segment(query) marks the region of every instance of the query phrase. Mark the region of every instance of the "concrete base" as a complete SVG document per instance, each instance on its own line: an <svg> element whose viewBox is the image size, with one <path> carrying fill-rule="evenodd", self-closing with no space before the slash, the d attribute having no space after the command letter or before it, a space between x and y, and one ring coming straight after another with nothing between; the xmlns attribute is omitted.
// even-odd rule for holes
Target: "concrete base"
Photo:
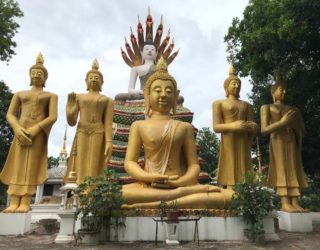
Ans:
<svg viewBox="0 0 320 250"><path fill-rule="evenodd" d="M60 210L60 212L58 214L60 218L60 230L55 240L55 243L67 243L75 241L74 230L76 215L75 216L76 212L75 210Z"/></svg>
<svg viewBox="0 0 320 250"><path fill-rule="evenodd" d="M278 217L277 216L277 212L275 210L274 212L270 212L268 216L265 218L264 218L263 222L265 234L265 240L268 241L278 241L281 239L275 231L274 222L274 218Z"/></svg>
<svg viewBox="0 0 320 250"><path fill-rule="evenodd" d="M249 227L243 222L242 217L203 217L198 221L199 240L214 240L218 241L231 240L245 240L244 229ZM156 224L151 217L127 217L125 220L126 227L123 229L119 229L117 233L113 228L111 231L111 240L123 242L126 241L155 241ZM189 221L187 222L182 222L178 223L176 229L177 237L176 241L193 241L194 238L195 222ZM274 229L274 218L275 214L272 214L264 219L264 224L266 236L266 240L280 240ZM158 241L164 241L167 239L166 234L165 223L158 222Z"/></svg>
<svg viewBox="0 0 320 250"><path fill-rule="evenodd" d="M310 212L312 219L313 222L319 222L320 224L320 212Z"/></svg>
<svg viewBox="0 0 320 250"><path fill-rule="evenodd" d="M313 232L312 217L310 212L300 213L291 213L280 211L278 212L279 218L279 228L286 231L291 232Z"/></svg>
<svg viewBox="0 0 320 250"><path fill-rule="evenodd" d="M62 210L59 210L60 206L60 204L32 204L31 207L32 208L32 212L31 223L35 223L39 222L40 219L57 219L59 222L60 220L60 216L59 218L58 213Z"/></svg>
<svg viewBox="0 0 320 250"><path fill-rule="evenodd" d="M320 212L310 212L312 218L313 230L317 232L320 232Z"/></svg>
<svg viewBox="0 0 320 250"><path fill-rule="evenodd" d="M27 213L0 213L0 224L1 222L0 231L0 235L22 235L31 230L31 217L32 213L30 211Z"/></svg>
<svg viewBox="0 0 320 250"><path fill-rule="evenodd" d="M178 237L178 233L177 229L178 227L178 223L167 223L166 221L165 225L166 233L166 244L169 245L175 245L179 244Z"/></svg>

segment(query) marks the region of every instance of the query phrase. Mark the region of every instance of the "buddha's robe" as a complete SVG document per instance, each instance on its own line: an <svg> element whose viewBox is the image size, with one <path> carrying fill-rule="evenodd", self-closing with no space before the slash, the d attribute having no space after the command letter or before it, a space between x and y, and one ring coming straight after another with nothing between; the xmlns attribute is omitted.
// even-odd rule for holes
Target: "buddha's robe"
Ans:
<svg viewBox="0 0 320 250"><path fill-rule="evenodd" d="M145 156L145 169L147 172L154 173L163 174L165 173L169 158L174 137L175 130L178 125L181 121L169 120L165 127L164 128L161 139L159 144L152 148L145 145L144 146L145 150L149 153Z"/></svg>
<svg viewBox="0 0 320 250"><path fill-rule="evenodd" d="M57 95L44 91L36 93L32 91L23 91L15 93L7 113L17 117L11 126L20 125L26 129L38 124L42 131L32 139L32 146L23 146L19 145L18 140L15 136L11 145L6 162L0 176L0 180L7 185L9 185L7 192L10 195L15 195L19 196L28 195L33 195L36 190L36 186L44 183L47 179L47 151L48 137L52 126L57 118Z"/></svg>
<svg viewBox="0 0 320 250"><path fill-rule="evenodd" d="M235 131L221 132L220 152L218 166L218 183L222 185L228 185L232 186L241 181L245 173L252 170L251 149L253 136L253 132L241 131L233 132ZM248 103L243 101L231 102L227 100L221 100L216 102L212 105L220 107L214 107L214 114L215 123L219 124L224 123L226 124L240 120L247 121L253 121L252 106Z"/></svg>
<svg viewBox="0 0 320 250"><path fill-rule="evenodd" d="M91 119L87 121L80 120L78 123L77 128L68 162L68 166L65 180L66 182L69 172L74 164L77 175L77 184L83 183L85 176L90 176L94 177L99 175L103 170L105 157L104 153L105 149L105 116L109 115L107 112L107 97L103 95L100 95L93 99L85 98L87 94L84 94L79 96L79 101L77 101L78 110L80 110L80 117L82 113L86 113L86 117L90 115Z"/></svg>
<svg viewBox="0 0 320 250"><path fill-rule="evenodd" d="M300 189L307 187L307 183L304 171L303 170L303 165L301 156L302 140L304 132L304 123L300 112L295 108L285 105L281 107L271 104L273 105L264 105L262 108L262 112L266 117L269 122L267 125L280 121L281 117L290 110L295 110L294 116L291 123L285 127L275 131L270 135L269 152L269 169L268 180L269 184L277 188L277 194L281 196L300 196Z"/></svg>

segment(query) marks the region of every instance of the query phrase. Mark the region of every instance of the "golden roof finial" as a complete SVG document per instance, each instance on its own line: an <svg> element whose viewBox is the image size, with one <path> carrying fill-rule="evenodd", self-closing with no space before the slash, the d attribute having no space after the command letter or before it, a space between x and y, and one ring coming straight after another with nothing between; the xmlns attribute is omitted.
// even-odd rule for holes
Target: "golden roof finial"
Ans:
<svg viewBox="0 0 320 250"><path fill-rule="evenodd" d="M98 70L99 68L99 64L96 58L93 60L92 66L92 70Z"/></svg>
<svg viewBox="0 0 320 250"><path fill-rule="evenodd" d="M44 60L43 56L41 52L40 51L36 59L36 64L40 64L43 65L44 61Z"/></svg>
<svg viewBox="0 0 320 250"><path fill-rule="evenodd" d="M167 63L165 59L161 56L157 63L156 67L156 71L163 71L167 72Z"/></svg>
<svg viewBox="0 0 320 250"><path fill-rule="evenodd" d="M61 149L60 153L67 153L66 148L67 133L67 124L66 126L64 136L64 140L62 149Z"/></svg>
<svg viewBox="0 0 320 250"><path fill-rule="evenodd" d="M229 70L229 75L236 75L236 71L233 65L234 64L231 64Z"/></svg>
<svg viewBox="0 0 320 250"><path fill-rule="evenodd" d="M237 76L236 71L233 65L234 64L230 64L229 72L229 76L225 79L224 83L224 87L226 94L227 98L229 94L227 88L228 90L229 83L233 80L235 80L239 82L240 84L241 82L241 81L239 77Z"/></svg>

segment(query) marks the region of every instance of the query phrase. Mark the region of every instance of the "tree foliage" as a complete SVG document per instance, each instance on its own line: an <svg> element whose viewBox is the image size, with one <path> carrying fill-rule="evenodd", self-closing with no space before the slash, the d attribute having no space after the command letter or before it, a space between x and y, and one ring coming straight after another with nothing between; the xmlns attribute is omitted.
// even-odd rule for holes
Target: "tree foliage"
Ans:
<svg viewBox="0 0 320 250"><path fill-rule="evenodd" d="M0 3L0 60L8 62L12 57L15 54L13 49L16 47L16 42L12 40L17 31L20 26L15 19L23 16L23 12L21 11L17 2L13 0L1 0Z"/></svg>
<svg viewBox="0 0 320 250"><path fill-rule="evenodd" d="M7 154L13 138L13 132L11 128L7 122L6 121L6 115L11 99L13 95L10 89L7 87L3 81L0 81L0 173L6 160ZM4 185L0 185L0 197L4 195L5 189Z"/></svg>
<svg viewBox="0 0 320 250"><path fill-rule="evenodd" d="M11 142L13 138L13 133L9 125L6 121L6 115L11 99L13 95L9 88L7 87L3 81L0 81L0 143L1 147L0 154L0 170L4 164Z"/></svg>
<svg viewBox="0 0 320 250"><path fill-rule="evenodd" d="M252 92L249 96L254 104L255 119L259 122L259 109L264 104L272 103L270 87L274 80L273 76L278 72L283 76L288 86L287 103L300 109L304 118L307 134L304 140L303 153L303 158L306 171L310 174L319 173L319 168L316 168L320 160L320 81L320 9L320 0L251 0L244 11L242 20L235 17L224 40L227 44L228 60L234 64L241 76L251 76ZM263 153L267 151L267 139L262 139L261 144Z"/></svg>
<svg viewBox="0 0 320 250"><path fill-rule="evenodd" d="M59 157L49 156L47 161L48 163L48 169L55 167L57 167L59 164Z"/></svg>
<svg viewBox="0 0 320 250"><path fill-rule="evenodd" d="M199 154L199 156L206 162L202 165L202 169L208 173L212 173L217 167L219 155L219 141L216 135L207 127L205 127L198 131L198 132L196 140L200 147Z"/></svg>

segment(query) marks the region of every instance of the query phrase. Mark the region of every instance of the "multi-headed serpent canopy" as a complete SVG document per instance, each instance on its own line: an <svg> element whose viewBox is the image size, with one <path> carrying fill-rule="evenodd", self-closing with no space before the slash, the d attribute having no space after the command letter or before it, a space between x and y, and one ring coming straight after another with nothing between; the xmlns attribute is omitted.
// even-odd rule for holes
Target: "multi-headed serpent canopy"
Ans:
<svg viewBox="0 0 320 250"><path fill-rule="evenodd" d="M157 54L156 63L161 56L166 60L168 65L173 61L178 54L179 50L172 53L174 46L174 38L170 43L170 29L164 39L161 40L163 32L163 19L161 15L160 23L157 28L155 36L153 36L153 19L150 13L150 7L148 10L148 15L146 19L146 29L145 33L139 17L138 16L137 34L138 40L133 33L132 28L130 28L130 38L131 46L125 36L125 47L126 53L120 46L122 56L126 64L132 67L138 66L143 64L141 53L142 48L145 41L149 41L153 42L157 50Z"/></svg>

